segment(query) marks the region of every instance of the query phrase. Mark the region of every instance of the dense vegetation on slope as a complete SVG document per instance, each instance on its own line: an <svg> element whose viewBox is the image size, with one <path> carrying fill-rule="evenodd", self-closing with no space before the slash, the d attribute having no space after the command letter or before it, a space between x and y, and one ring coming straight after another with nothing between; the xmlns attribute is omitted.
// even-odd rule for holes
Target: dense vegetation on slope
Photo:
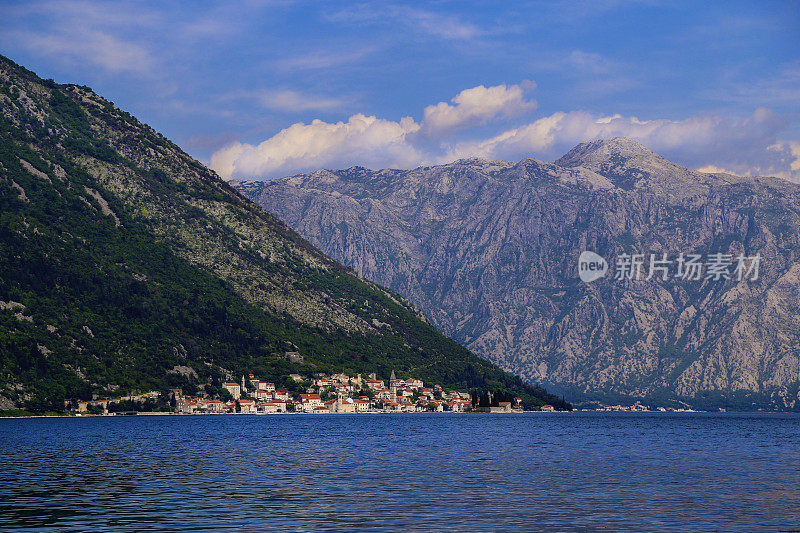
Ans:
<svg viewBox="0 0 800 533"><path fill-rule="evenodd" d="M363 280L319 252L282 223L247 200L165 138L84 87L46 82L0 55L0 367L0 408L21 407L39 411L63 409L64 399L118 396L123 393L177 386L199 386L251 372L282 382L290 372L376 372L386 377L391 370L459 389L505 389L520 395L531 407L545 403L566 406L561 400L506 373L437 332L416 309L398 295ZM290 362L284 353L298 350L304 357L303 364Z"/></svg>

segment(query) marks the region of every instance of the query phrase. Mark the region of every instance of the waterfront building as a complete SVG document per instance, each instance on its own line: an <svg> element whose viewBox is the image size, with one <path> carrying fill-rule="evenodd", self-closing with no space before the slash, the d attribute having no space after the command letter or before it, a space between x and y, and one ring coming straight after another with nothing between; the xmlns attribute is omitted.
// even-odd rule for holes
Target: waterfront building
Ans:
<svg viewBox="0 0 800 533"><path fill-rule="evenodd" d="M223 413L226 409L226 405L222 401L213 399L214 400L205 400L204 405L205 409L209 412L216 413Z"/></svg>
<svg viewBox="0 0 800 533"><path fill-rule="evenodd" d="M334 412L339 413L355 413L356 409L354 401L352 398L346 398L342 399L335 400L335 408Z"/></svg>
<svg viewBox="0 0 800 533"><path fill-rule="evenodd" d="M251 414L256 413L256 406L254 401L245 399L238 400L239 408L239 412L243 414Z"/></svg>
<svg viewBox="0 0 800 533"><path fill-rule="evenodd" d="M227 382L223 384L223 388L224 388L230 393L234 400L238 400L241 396L242 392L242 387L238 383L232 382Z"/></svg>
<svg viewBox="0 0 800 533"><path fill-rule="evenodd" d="M289 400L289 394L287 390L285 389L276 389L275 393L273 394L273 398L276 400L281 400L285 402Z"/></svg>
<svg viewBox="0 0 800 533"><path fill-rule="evenodd" d="M191 399L181 397L176 400L176 412L186 414L193 414L197 408L197 402Z"/></svg>
<svg viewBox="0 0 800 533"><path fill-rule="evenodd" d="M323 407L321 398L319 394L301 394L301 410L308 412L312 411L318 407Z"/></svg>
<svg viewBox="0 0 800 533"><path fill-rule="evenodd" d="M353 401L355 412L367 412L370 408L370 403L368 399L363 399L354 399Z"/></svg>
<svg viewBox="0 0 800 533"><path fill-rule="evenodd" d="M258 412L263 413L273 413L286 412L286 406L285 402L277 402L274 401L270 402L263 402L258 404Z"/></svg>

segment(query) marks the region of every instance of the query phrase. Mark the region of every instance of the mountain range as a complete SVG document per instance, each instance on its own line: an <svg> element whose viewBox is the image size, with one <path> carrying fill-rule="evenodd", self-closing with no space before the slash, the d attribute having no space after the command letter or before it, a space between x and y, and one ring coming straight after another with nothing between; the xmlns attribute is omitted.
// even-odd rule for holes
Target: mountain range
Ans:
<svg viewBox="0 0 800 533"><path fill-rule="evenodd" d="M521 396L529 408L548 403L568 409L566 402L505 372L439 333L417 308L396 293L364 280L317 249L273 216L240 195L224 181L157 132L84 86L46 81L0 55L0 375L0 410L62 411L67 400L115 397L125 393L180 387L199 389L250 373L291 387L290 373L340 372L409 376L463 390L504 390Z"/></svg>
<svg viewBox="0 0 800 533"><path fill-rule="evenodd" d="M511 372L585 403L648 400L652 405L717 409L800 409L800 185L778 179L698 172L668 161L632 139L616 138L582 143L551 164L530 158L517 162L470 159L409 170L353 168L321 171L270 181L231 181L231 185L285 222L320 249L368 279L399 292L423 310L434 325L466 347ZM635 256L647 263L652 255L672 266L668 276L619 276L618 262ZM610 270L604 278L586 284L578 276L578 257L587 250L606 258ZM700 279L676 277L680 257L705 263ZM740 256L748 269L736 272Z"/></svg>

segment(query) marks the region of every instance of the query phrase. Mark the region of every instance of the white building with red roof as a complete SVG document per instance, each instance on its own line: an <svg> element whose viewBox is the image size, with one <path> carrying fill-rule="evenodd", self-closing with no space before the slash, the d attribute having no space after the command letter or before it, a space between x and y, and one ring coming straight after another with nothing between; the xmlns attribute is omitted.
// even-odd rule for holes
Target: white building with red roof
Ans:
<svg viewBox="0 0 800 533"><path fill-rule="evenodd" d="M181 397L176 400L176 412L186 414L193 414L197 408L197 403L195 400L188 398Z"/></svg>
<svg viewBox="0 0 800 533"><path fill-rule="evenodd" d="M243 414L252 414L256 413L256 405L253 400L243 399L239 399L238 402L239 408L239 412Z"/></svg>
<svg viewBox="0 0 800 533"><path fill-rule="evenodd" d="M358 398L360 399L352 399L356 413L366 412L370 410L371 405L369 399L364 399Z"/></svg>
<svg viewBox="0 0 800 533"><path fill-rule="evenodd" d="M370 378L364 381L367 387L372 390L376 390L385 389L383 380L379 380Z"/></svg>
<svg viewBox="0 0 800 533"><path fill-rule="evenodd" d="M241 388L240 384L233 382L227 382L223 384L223 388L227 390L230 393L234 400L238 400L241 396Z"/></svg>
<svg viewBox="0 0 800 533"><path fill-rule="evenodd" d="M217 413L221 413L226 411L226 407L225 403L219 400L204 400L203 405L208 412Z"/></svg>
<svg viewBox="0 0 800 533"><path fill-rule="evenodd" d="M258 404L258 411L261 413L279 413L286 412L286 403L279 401L273 401L271 402L262 402Z"/></svg>
<svg viewBox="0 0 800 533"><path fill-rule="evenodd" d="M276 389L275 393L273 394L273 398L276 400L281 400L285 402L289 400L289 394L287 390L288 389Z"/></svg>
<svg viewBox="0 0 800 533"><path fill-rule="evenodd" d="M400 411L402 410L401 405L400 403L393 401L387 401L385 402L384 403L384 410L387 411L394 411L392 412Z"/></svg>
<svg viewBox="0 0 800 533"><path fill-rule="evenodd" d="M377 390L375 395L376 399L387 401L394 400L394 395L390 389L384 389L386 388Z"/></svg>
<svg viewBox="0 0 800 533"><path fill-rule="evenodd" d="M268 391L265 389L259 389L253 392L253 396L258 400L263 401L268 401L273 399L273 393Z"/></svg>
<svg viewBox="0 0 800 533"><path fill-rule="evenodd" d="M301 402L300 406L302 411L306 412L310 412L318 407L322 407L323 403L319 394L300 394Z"/></svg>

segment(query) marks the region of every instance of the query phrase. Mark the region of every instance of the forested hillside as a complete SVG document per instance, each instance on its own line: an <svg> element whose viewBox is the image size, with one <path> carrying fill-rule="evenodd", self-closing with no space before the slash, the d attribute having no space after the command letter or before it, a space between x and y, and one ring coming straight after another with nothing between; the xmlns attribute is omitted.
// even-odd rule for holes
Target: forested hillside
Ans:
<svg viewBox="0 0 800 533"><path fill-rule="evenodd" d="M376 372L385 377L392 370L459 389L506 389L522 396L529 406L564 402L479 358L435 330L413 306L396 294L360 278L324 255L275 218L246 199L170 141L85 87L45 81L0 55L0 347L0 409L63 410L64 399L102 397L175 386L200 386L251 372L283 382L290 372ZM301 352L304 363L290 362L285 352Z"/></svg>

